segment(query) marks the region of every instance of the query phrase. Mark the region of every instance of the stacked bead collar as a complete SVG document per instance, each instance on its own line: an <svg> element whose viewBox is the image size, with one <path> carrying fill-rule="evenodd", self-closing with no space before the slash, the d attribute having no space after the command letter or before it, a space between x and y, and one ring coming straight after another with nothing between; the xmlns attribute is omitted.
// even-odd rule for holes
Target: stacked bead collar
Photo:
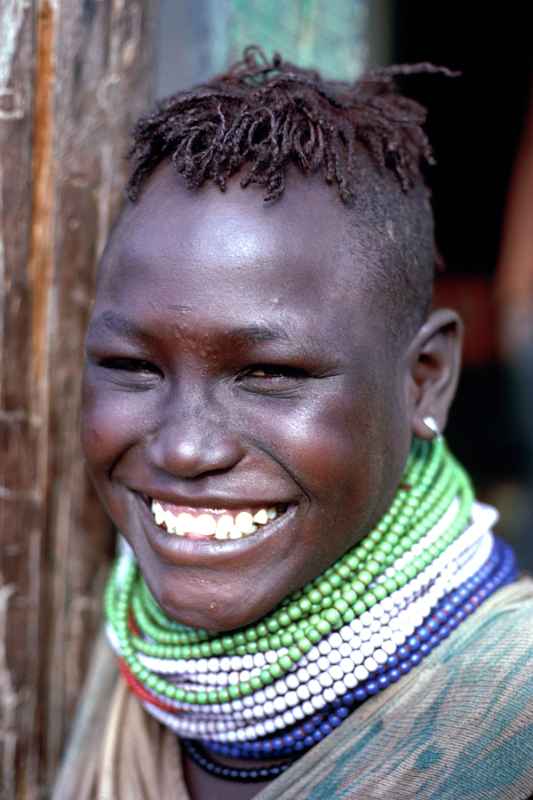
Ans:
<svg viewBox="0 0 533 800"><path fill-rule="evenodd" d="M354 710L368 698L383 690L411 671L488 597L501 586L515 579L517 573L514 555L510 547L497 541L493 556L483 568L456 591L446 596L424 623L387 660L385 667L379 667L375 675L328 706L324 713L318 713L280 735L268 737L244 744L225 744L214 741L206 742L208 750L196 741L184 739L183 744L192 759L208 772L222 778L245 781L258 781L275 778L300 756L332 732ZM225 766L213 761L208 751L226 757L237 759L257 759L257 767L245 769ZM273 766L264 766L260 759L269 759L284 757L284 761Z"/></svg>
<svg viewBox="0 0 533 800"><path fill-rule="evenodd" d="M333 730L358 703L398 679L402 673L409 670L441 640L445 624L430 632L423 624L454 596L467 603L482 579L496 586L514 576L513 556L495 544L490 529L495 517L493 510L474 504L470 482L439 437L431 443L415 440L400 486L391 507L373 531L324 573L256 624L224 636L211 636L205 631L187 628L165 616L148 591L129 548L125 547L110 580L106 597L109 637L121 659L121 670L150 713L184 737L209 743L210 751L232 757L296 757ZM189 754L206 769L227 778L261 780L278 775L289 763L243 771L214 764L200 745L188 742ZM471 613L457 606L459 616Z"/></svg>

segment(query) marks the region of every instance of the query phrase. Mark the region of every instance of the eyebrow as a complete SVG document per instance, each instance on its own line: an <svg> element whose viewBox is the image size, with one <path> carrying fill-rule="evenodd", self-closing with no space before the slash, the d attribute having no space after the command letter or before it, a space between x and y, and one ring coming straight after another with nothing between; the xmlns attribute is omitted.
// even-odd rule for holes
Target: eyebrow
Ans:
<svg viewBox="0 0 533 800"><path fill-rule="evenodd" d="M90 333L95 333L98 329L103 328L113 333L135 340L146 339L147 333L132 320L117 313L111 310L108 310L99 315L90 325Z"/></svg>
<svg viewBox="0 0 533 800"><path fill-rule="evenodd" d="M250 343L257 344L280 340L289 341L290 337L283 327L278 324L254 324L240 326L226 332L225 336L233 341L237 345L243 343ZM108 310L99 315L90 325L90 332L95 333L101 328L129 339L138 340L146 340L151 335L132 320L112 310Z"/></svg>
<svg viewBox="0 0 533 800"><path fill-rule="evenodd" d="M229 336L237 342L244 342L261 343L280 340L289 341L290 338L286 331L278 324L263 325L255 323L254 324L239 327L230 331Z"/></svg>

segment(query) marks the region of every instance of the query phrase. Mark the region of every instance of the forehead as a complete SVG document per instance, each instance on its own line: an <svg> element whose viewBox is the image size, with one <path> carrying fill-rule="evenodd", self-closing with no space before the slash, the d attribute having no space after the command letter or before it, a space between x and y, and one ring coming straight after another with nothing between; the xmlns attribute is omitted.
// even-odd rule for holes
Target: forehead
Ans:
<svg viewBox="0 0 533 800"><path fill-rule="evenodd" d="M237 179L232 179L225 194L211 185L195 191L188 190L170 166L165 165L151 178L137 203L129 205L117 227L103 260L98 295L105 305L127 306L134 311L151 304L157 311L163 303L185 311L190 309L216 313L222 319L236 314L253 317L273 312L281 319L313 322L319 313L325 327L344 336L356 317L369 311L364 276L369 267L364 245L367 235L353 221L350 210L341 203L335 189L325 184L321 176L302 177L295 173L289 176L287 188L281 199L271 205L263 202L264 189L252 186L243 191Z"/></svg>

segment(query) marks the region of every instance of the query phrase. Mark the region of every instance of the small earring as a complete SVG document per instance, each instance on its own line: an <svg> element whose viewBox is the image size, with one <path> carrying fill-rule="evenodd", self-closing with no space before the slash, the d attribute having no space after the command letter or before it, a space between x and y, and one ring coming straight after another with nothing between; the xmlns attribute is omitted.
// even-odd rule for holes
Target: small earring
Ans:
<svg viewBox="0 0 533 800"><path fill-rule="evenodd" d="M434 434L434 438L440 436L440 430L438 424L433 416L428 416L423 418L423 422L426 427Z"/></svg>

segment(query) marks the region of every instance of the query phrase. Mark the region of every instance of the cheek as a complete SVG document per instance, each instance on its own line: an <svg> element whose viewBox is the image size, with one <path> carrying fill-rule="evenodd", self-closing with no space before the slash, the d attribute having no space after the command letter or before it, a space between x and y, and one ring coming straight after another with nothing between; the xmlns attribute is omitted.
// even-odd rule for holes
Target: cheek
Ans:
<svg viewBox="0 0 533 800"><path fill-rule="evenodd" d="M125 450L142 436L143 421L146 417L142 410L142 402L139 395L128 395L100 385L96 382L84 377L81 422L81 440L84 453L91 471L96 476L103 471L107 471Z"/></svg>
<svg viewBox="0 0 533 800"><path fill-rule="evenodd" d="M316 510L332 524L336 523L343 529L364 529L381 514L399 480L407 449L397 429L409 426L402 424L402 411L395 399L394 387L377 386L370 380L365 387L360 380L357 386L345 385L309 408L296 425L289 429L286 441L288 453L292 450L291 463L299 480L316 503Z"/></svg>
<svg viewBox="0 0 533 800"><path fill-rule="evenodd" d="M376 418L369 413L368 404L360 391L357 397L350 391L339 391L322 398L320 402L308 408L297 424L289 429L288 447L292 452L292 460L310 491L317 495L328 494L334 499L360 480L359 472L366 474L371 466L375 450L380 438L380 429Z"/></svg>

